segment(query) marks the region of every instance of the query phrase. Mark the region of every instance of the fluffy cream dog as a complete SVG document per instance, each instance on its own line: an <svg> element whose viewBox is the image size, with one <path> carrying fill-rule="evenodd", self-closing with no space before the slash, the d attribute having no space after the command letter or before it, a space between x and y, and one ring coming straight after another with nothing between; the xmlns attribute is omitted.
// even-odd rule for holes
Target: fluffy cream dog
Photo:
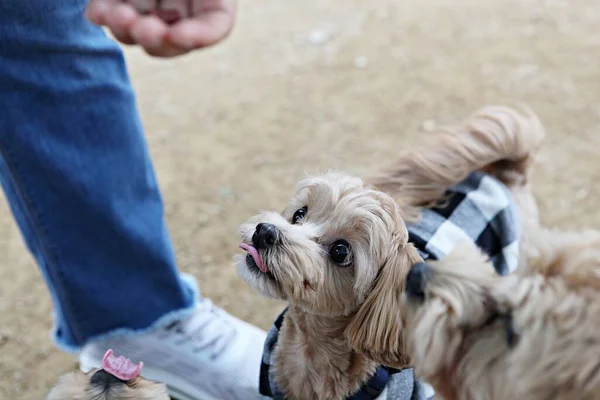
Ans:
<svg viewBox="0 0 600 400"><path fill-rule="evenodd" d="M169 400L166 385L143 379L140 374L143 363L135 364L123 357L115 357L110 349L104 357L102 369L94 369L86 373L79 371L68 373L62 376L56 385L47 396L47 400Z"/></svg>
<svg viewBox="0 0 600 400"><path fill-rule="evenodd" d="M398 312L406 274L412 265L423 259L410 240L406 222L418 220L420 210L439 201L449 187L461 182L475 171L485 171L507 186L520 210L522 224L537 223L537 211L527 183L527 174L530 156L545 135L535 116L525 116L505 107L488 107L479 111L457 127L439 132L430 143L406 152L392 169L372 180L372 186L365 185L360 179L341 174L330 174L305 179L297 185L295 193L283 213L263 212L241 226L242 247L248 253L237 260L238 273L253 287L265 295L289 302L274 351L273 371L269 371L286 398L295 399L343 399L354 394L373 377L381 364L399 368L407 367L409 360L403 350Z"/></svg>
<svg viewBox="0 0 600 400"><path fill-rule="evenodd" d="M498 277L484 255L472 246L462 246L441 261L414 265L407 277L406 300L401 309L406 324L404 332L408 351L417 372L436 388L436 393L445 399L493 400L600 399L600 232L567 233L540 232L533 241L528 266L507 277Z"/></svg>

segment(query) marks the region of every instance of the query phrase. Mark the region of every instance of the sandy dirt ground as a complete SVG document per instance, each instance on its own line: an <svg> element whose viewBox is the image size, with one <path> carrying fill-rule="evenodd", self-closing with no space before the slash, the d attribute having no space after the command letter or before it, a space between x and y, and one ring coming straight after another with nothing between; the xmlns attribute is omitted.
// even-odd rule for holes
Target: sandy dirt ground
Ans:
<svg viewBox="0 0 600 400"><path fill-rule="evenodd" d="M182 270L198 277L204 294L234 314L267 328L283 305L254 294L236 275L231 259L237 250L236 226L259 209L282 209L296 180L304 174L336 168L363 176L389 163L404 145L414 142L436 125L455 122L485 104L524 102L538 112L550 134L539 158L534 179L544 222L561 227L600 227L600 214L596 211L600 192L600 12L596 0L424 0L420 2L405 0L317 0L291 1L256 0L242 1L238 24L232 37L219 47L175 60L152 60L137 49L125 50L166 204L166 214ZM59 375L77 366L75 357L56 350L50 341L51 301L38 270L26 250L5 202L0 202L0 399L42 399Z"/></svg>

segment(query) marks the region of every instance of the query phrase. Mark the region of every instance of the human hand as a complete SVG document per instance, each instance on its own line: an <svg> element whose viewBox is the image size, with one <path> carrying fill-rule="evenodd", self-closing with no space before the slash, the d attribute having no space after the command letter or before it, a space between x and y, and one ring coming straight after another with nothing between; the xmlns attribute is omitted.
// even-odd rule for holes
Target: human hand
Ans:
<svg viewBox="0 0 600 400"><path fill-rule="evenodd" d="M216 44L227 36L233 28L236 10L236 0L90 0L86 10L87 17L96 24L107 26L116 38L122 43L142 46L148 54L159 57L173 57Z"/></svg>

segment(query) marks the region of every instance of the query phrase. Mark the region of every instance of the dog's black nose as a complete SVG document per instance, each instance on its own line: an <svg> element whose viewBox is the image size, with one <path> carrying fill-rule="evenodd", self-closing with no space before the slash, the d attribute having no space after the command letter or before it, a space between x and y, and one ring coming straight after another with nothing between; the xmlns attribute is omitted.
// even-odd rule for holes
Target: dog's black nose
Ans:
<svg viewBox="0 0 600 400"><path fill-rule="evenodd" d="M107 388L114 385L126 383L126 381L120 379L109 373L104 370L99 370L93 374L90 380L90 384L94 386L102 387L103 388Z"/></svg>
<svg viewBox="0 0 600 400"><path fill-rule="evenodd" d="M256 226L255 234L253 234L252 241L254 245L257 249L265 249L270 247L276 244L278 240L279 235L279 231L274 225L265 223L261 223Z"/></svg>
<svg viewBox="0 0 600 400"><path fill-rule="evenodd" d="M406 279L406 292L409 297L422 299L424 295L425 282L428 274L429 266L425 263L421 262L412 266L410 270Z"/></svg>

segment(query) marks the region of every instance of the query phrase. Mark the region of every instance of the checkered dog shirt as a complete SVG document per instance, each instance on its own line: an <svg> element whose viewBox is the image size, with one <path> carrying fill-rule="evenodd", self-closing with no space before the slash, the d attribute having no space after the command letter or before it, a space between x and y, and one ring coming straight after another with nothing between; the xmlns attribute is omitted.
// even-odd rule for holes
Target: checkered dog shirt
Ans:
<svg viewBox="0 0 600 400"><path fill-rule="evenodd" d="M474 172L463 181L448 190L440 203L433 207L422 211L422 219L417 223L408 224L409 239L416 247L424 260L440 259L446 255L460 242L467 240L473 241L489 256L497 272L502 275L510 273L516 268L518 260L519 218L518 211L507 188L495 178L481 172ZM416 379L411 368L400 370L380 366L372 377L354 394L346 400L432 400L435 394L429 385ZM268 333L264 348L260 373L259 391L263 397L284 400L285 396L277 385L273 370L273 352L285 314L285 309Z"/></svg>
<svg viewBox="0 0 600 400"><path fill-rule="evenodd" d="M439 259L446 255L461 241L473 241L490 257L497 272L502 275L510 273L516 268L518 260L519 230L518 211L506 186L490 175L475 171L466 179L449 190L443 200L435 207L423 210L421 221L413 224L408 224L409 240L416 246L424 260L431 259Z"/></svg>

